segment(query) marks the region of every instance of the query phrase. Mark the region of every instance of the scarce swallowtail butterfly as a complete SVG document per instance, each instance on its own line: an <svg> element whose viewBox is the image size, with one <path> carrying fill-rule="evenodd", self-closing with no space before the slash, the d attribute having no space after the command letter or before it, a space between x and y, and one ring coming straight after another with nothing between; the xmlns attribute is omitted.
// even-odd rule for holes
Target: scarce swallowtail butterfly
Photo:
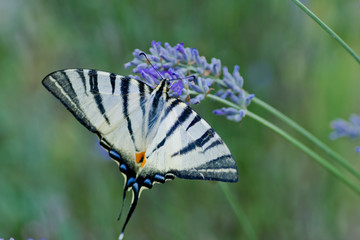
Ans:
<svg viewBox="0 0 360 240"><path fill-rule="evenodd" d="M209 180L229 182L236 182L238 178L237 166L228 148L216 132L212 129L208 123L186 104L177 98L169 97L168 92L168 79L163 79L157 87L153 88L143 82L124 76L95 70L83 69L69 69L54 72L45 77L42 82L45 87L62 102L69 111L89 130L99 137L101 146L107 150L110 156L118 165L121 172L125 178L125 184L123 194L123 205L127 191L133 190L133 199L119 239L122 239L125 228L137 204L141 190L146 188L151 189L154 183L164 183L175 178Z"/></svg>

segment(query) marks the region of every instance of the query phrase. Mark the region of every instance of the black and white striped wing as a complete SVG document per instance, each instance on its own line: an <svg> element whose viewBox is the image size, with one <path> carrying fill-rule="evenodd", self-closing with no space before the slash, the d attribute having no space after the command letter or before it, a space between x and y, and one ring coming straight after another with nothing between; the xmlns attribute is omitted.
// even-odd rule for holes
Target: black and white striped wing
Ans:
<svg viewBox="0 0 360 240"><path fill-rule="evenodd" d="M167 101L160 126L157 134L148 146L146 154L147 162L143 169L140 169L139 175L149 175L149 173L160 173L164 175L172 174L180 178L191 179L214 180L232 182L237 182L238 176L236 164L228 148L216 132L211 128L209 124L187 105L179 100L174 98L169 98Z"/></svg>
<svg viewBox="0 0 360 240"><path fill-rule="evenodd" d="M143 121L145 113L145 104L152 90L149 86L140 81L119 75L100 71L83 69L67 69L69 70L58 71L50 74L44 78L43 85L60 100L75 117L85 126L91 131L98 134L106 148L115 150L125 156L130 156L124 159L134 159L134 153L139 146L135 146L135 142L139 145L144 144L142 130L144 125ZM131 121L131 119L136 119L136 121Z"/></svg>

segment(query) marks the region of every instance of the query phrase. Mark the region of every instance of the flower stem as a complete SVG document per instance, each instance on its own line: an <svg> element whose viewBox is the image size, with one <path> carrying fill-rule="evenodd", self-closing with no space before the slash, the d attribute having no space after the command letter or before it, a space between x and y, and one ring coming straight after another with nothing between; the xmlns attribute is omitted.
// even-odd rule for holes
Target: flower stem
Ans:
<svg viewBox="0 0 360 240"><path fill-rule="evenodd" d="M360 195L360 190L354 183L350 181L339 171L330 163L299 141L294 138L284 131L278 127L257 115L249 111L246 112L247 116L248 116L259 122L265 126L269 128L283 137L310 156L322 166L335 176L342 181L358 194Z"/></svg>
<svg viewBox="0 0 360 240"><path fill-rule="evenodd" d="M252 99L252 102L257 104L265 109L274 115L287 124L299 133L305 137L321 149L352 174L357 178L360 180L360 173L355 170L344 158L329 147L324 143L317 138L312 134L295 122L273 107L259 99L255 97L255 98Z"/></svg>
<svg viewBox="0 0 360 240"><path fill-rule="evenodd" d="M220 189L221 188L235 213L246 235L248 240L254 240L258 239L247 217L245 213L239 204L236 204L236 202L233 195L229 189L227 184L222 182L219 182Z"/></svg>
<svg viewBox="0 0 360 240"><path fill-rule="evenodd" d="M338 42L360 65L360 58L351 47L344 42L337 34L320 19L311 11L304 5L298 0L291 0L301 9L316 22Z"/></svg>
<svg viewBox="0 0 360 240"><path fill-rule="evenodd" d="M301 150L307 154L316 161L322 166L335 176L349 187L359 195L360 195L360 188L355 185L354 183L349 180L333 165L316 153L299 141L280 128L259 116L247 110L246 111L246 115L250 117L259 122L265 126L269 128L281 136L286 139ZM233 103L221 98L211 94L208 94L207 97L237 109L241 109L237 105Z"/></svg>

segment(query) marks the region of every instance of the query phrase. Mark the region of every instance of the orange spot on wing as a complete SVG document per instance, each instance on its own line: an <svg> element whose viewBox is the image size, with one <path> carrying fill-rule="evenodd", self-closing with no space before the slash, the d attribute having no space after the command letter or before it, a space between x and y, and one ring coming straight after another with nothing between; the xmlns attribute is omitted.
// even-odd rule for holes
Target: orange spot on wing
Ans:
<svg viewBox="0 0 360 240"><path fill-rule="evenodd" d="M146 160L144 159L141 165L141 168L144 167L144 166L146 162Z"/></svg>
<svg viewBox="0 0 360 240"><path fill-rule="evenodd" d="M142 167L144 166L146 162L145 155L145 151L143 152L135 153L135 157L136 163L141 163L141 167Z"/></svg>

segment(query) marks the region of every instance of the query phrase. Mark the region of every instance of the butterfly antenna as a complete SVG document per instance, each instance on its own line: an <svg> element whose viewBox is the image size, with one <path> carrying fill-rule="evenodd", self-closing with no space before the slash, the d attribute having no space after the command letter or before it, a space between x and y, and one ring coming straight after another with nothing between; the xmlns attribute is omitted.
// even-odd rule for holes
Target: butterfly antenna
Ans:
<svg viewBox="0 0 360 240"><path fill-rule="evenodd" d="M142 55L146 58L148 65L149 63L156 72L157 72L161 79L165 79L164 78L161 74L154 66L150 61L144 52L141 52L139 55L141 56Z"/></svg>
<svg viewBox="0 0 360 240"><path fill-rule="evenodd" d="M133 202L132 200L131 206L124 224L120 235L119 238L119 240L122 240L124 236L124 232L128 222L130 219L137 205L138 200L139 196L139 189L140 191L139 185L136 181L132 186L133 194Z"/></svg>
<svg viewBox="0 0 360 240"><path fill-rule="evenodd" d="M169 82L174 81L186 79L191 78L193 78L194 81L196 78L196 76L195 75L191 75L183 78L179 78L173 79L168 80Z"/></svg>

